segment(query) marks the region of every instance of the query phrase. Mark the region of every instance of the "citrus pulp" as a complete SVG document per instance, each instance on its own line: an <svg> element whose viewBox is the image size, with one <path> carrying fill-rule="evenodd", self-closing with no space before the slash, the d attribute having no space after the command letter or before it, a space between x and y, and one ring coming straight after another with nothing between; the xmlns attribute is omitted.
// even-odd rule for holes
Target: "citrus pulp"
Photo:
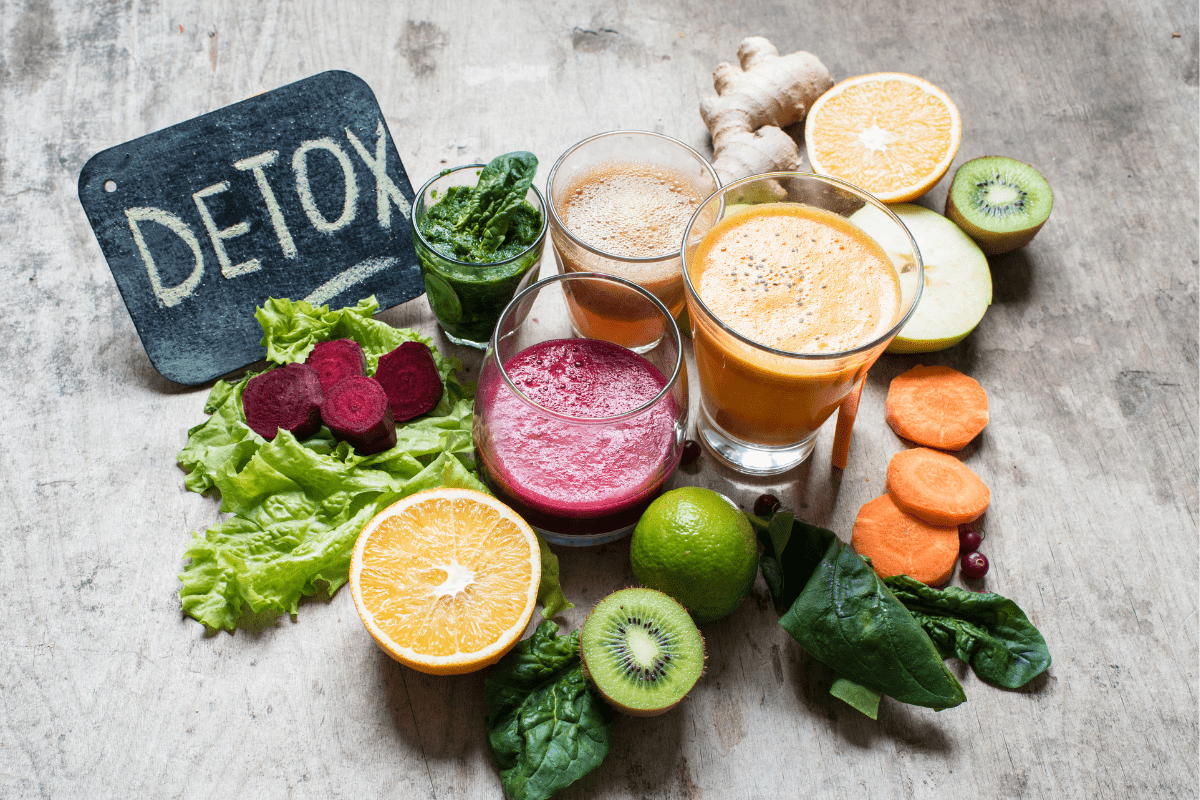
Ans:
<svg viewBox="0 0 1200 800"><path fill-rule="evenodd" d="M875 73L842 81L819 98L810 109L805 126L806 151L814 172L839 178L863 189L887 203L912 201L929 191L948 170L961 141L961 119L955 105L942 90L921 78L900 73Z"/></svg>
<svg viewBox="0 0 1200 800"><path fill-rule="evenodd" d="M416 493L384 509L361 531L353 551L349 580L355 605L371 637L392 658L419 671L435 674L457 674L474 671L497 661L517 642L533 613L541 572L539 544L533 531L519 515L493 497L474 490L444 487Z"/></svg>

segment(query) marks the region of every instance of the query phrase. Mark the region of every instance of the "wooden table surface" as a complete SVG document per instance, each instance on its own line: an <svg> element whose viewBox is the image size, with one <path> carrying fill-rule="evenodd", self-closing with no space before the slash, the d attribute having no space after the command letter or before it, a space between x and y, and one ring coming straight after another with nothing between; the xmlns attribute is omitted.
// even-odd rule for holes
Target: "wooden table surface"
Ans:
<svg viewBox="0 0 1200 800"><path fill-rule="evenodd" d="M997 690L952 661L970 701L941 714L885 700L876 723L826 694L832 676L779 628L762 583L735 615L707 627L708 673L682 707L655 719L617 718L607 762L561 795L567 798L953 797L1178 798L1197 796L1198 23L1194 1L1093 0L1044 4L958 0L895 3L509 2L84 3L62 0L0 0L0 353L0 489L4 634L0 647L0 797L317 797L500 798L500 782L486 750L482 677L432 678L398 667L372 645L345 590L259 631L212 635L180 612L177 575L190 534L218 521L218 500L186 492L174 457L202 412L208 389L179 387L152 369L75 194L84 161L108 147L324 70L349 69L373 87L410 177L417 184L441 168L527 148L541 158L540 186L557 154L587 135L620 127L660 131L712 152L696 108L718 61L732 60L744 35L765 34L784 51L812 50L838 79L886 69L918 74L947 90L963 113L963 140L955 162L997 153L1037 165L1056 191L1053 217L1028 248L991 259L995 301L977 332L955 348L929 356L885 356L871 372L845 473L829 467L831 429L822 430L812 461L775 481L750 481L721 470L709 455L674 482L716 487L747 507L765 489L847 538L858 506L882 492L887 459L904 447L882 420L887 381L917 363L947 364L973 375L990 393L992 424L963 455L994 492L982 529L992 568L984 585L1016 600L1045 634L1055 663L1022 691ZM632 581L625 541L590 550L559 549L572 630L601 595ZM423 297L383 314L388 323L422 329L477 371L479 355L445 343ZM948 177L921 202L940 210Z"/></svg>

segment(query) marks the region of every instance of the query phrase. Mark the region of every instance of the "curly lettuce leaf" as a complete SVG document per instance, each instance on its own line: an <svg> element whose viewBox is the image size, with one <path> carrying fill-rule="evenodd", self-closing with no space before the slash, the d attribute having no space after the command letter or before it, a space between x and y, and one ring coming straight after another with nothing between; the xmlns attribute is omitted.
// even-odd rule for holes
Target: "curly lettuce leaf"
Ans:
<svg viewBox="0 0 1200 800"><path fill-rule="evenodd" d="M234 516L194 537L183 558L191 560L180 575L183 610L212 629L234 629L245 611L295 613L301 597L314 595L323 584L331 595L347 580L350 554L358 532L380 509L414 492L446 484L487 491L474 473L471 387L459 383L452 373L461 365L430 348L447 388L438 409L398 429L395 447L367 457L356 454L350 446L334 439L326 428L302 443L283 431L270 443L247 427L239 400L250 375L235 383L217 381L205 407L211 418L193 428L177 460L188 473L184 485L193 492L220 491L223 510ZM303 358L318 341L347 337L362 343L372 370L380 357L405 341L432 342L415 332L395 329L370 317L378 304L371 298L335 312L288 300L268 300L258 312L270 360L285 363Z"/></svg>
<svg viewBox="0 0 1200 800"><path fill-rule="evenodd" d="M573 608L574 604L566 599L563 593L559 577L559 562L557 557L551 550L541 535L537 535L540 550L541 562L541 575L538 592L537 601L543 605L542 614L544 618L548 619L568 609Z"/></svg>
<svg viewBox="0 0 1200 800"><path fill-rule="evenodd" d="M512 800L544 800L579 779L601 763L609 751L612 711L591 689L583 673L578 651L579 632L559 638L555 623L545 620L528 639L524 640L491 669L484 682L487 708L488 747L500 771L503 788Z"/></svg>

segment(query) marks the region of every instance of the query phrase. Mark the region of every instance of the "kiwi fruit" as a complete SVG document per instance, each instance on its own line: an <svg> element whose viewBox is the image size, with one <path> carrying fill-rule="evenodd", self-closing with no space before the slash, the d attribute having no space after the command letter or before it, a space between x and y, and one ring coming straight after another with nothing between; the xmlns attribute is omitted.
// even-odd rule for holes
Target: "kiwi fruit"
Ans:
<svg viewBox="0 0 1200 800"><path fill-rule="evenodd" d="M1049 184L1041 174L1031 166L1006 157L988 156L966 162L956 170L947 198L945 214L976 241L985 254L994 255L1009 252L1027 244L1043 225L1051 212L1053 197Z"/></svg>
<svg viewBox="0 0 1200 800"><path fill-rule="evenodd" d="M705 655L703 638L685 608L668 596L653 589L631 588L614 592L599 602L582 626L580 652L585 674L605 700L619 711L635 716L652 716L664 713L679 703L703 673Z"/></svg>

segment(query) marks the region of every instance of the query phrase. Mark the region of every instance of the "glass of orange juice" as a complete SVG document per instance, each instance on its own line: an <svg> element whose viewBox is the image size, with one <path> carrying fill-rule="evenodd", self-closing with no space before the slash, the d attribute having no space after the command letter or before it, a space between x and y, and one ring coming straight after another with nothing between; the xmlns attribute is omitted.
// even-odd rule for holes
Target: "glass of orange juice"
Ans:
<svg viewBox="0 0 1200 800"><path fill-rule="evenodd" d="M923 285L923 265L917 245L901 221L884 204L851 185L832 178L803 173L773 173L740 180L719 189L698 208L683 236L682 265L700 387L699 436L706 446L740 472L773 475L796 466L811 454L818 430L897 334L915 307Z"/></svg>
<svg viewBox="0 0 1200 800"><path fill-rule="evenodd" d="M720 186L713 167L699 152L677 140L657 133L621 130L599 134L572 146L556 161L548 176L549 226L559 273L598 272L629 279L657 297L675 318L684 310L685 296L680 261L680 241L685 228L705 199ZM605 285L598 284L567 294L567 303L576 332L583 336L604 338L643 353L654 346L662 328L656 319L639 316L645 305L623 303L620 295L605 291Z"/></svg>

